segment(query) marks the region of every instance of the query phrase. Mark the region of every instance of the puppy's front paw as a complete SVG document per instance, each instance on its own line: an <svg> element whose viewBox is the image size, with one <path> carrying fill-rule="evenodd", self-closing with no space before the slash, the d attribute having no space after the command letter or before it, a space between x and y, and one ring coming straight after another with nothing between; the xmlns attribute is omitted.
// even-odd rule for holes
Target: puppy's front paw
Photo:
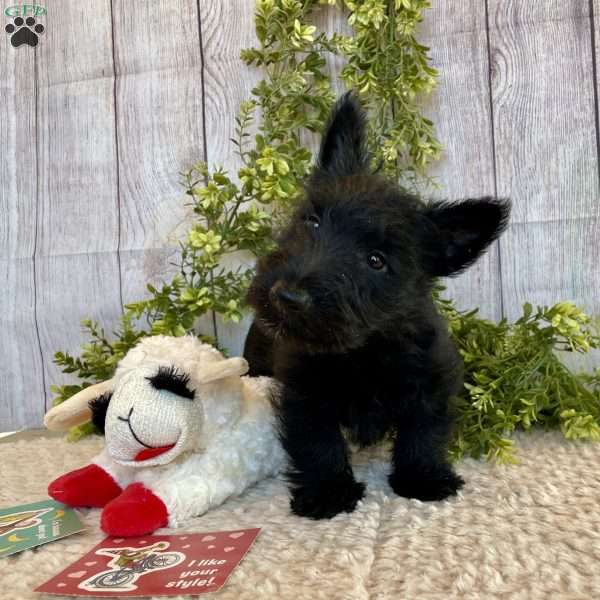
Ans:
<svg viewBox="0 0 600 600"><path fill-rule="evenodd" d="M333 517L341 512L352 512L355 508L357 503L364 495L365 486L362 482L350 481L333 482L317 487L313 486L299 487L292 491L291 509L294 514L315 519L324 519Z"/></svg>
<svg viewBox="0 0 600 600"><path fill-rule="evenodd" d="M464 480L454 472L449 465L442 465L434 469L394 471L389 477L389 482L394 492L400 496L410 498L415 498L424 501L431 501L442 500L452 495L456 495L458 490L464 485Z"/></svg>

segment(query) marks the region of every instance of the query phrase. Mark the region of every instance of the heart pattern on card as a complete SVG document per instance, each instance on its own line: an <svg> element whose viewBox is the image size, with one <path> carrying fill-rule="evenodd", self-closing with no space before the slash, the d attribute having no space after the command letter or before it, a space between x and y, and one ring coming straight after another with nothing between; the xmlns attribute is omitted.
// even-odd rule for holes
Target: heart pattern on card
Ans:
<svg viewBox="0 0 600 600"><path fill-rule="evenodd" d="M147 535L133 538L121 537L117 544L117 538L107 537L72 564L37 588L36 591L66 597L96 597L100 594L106 597L128 596L147 597L181 596L183 589L174 588L170 581L195 581L192 589L186 590L194 595L206 592L213 592L221 588L231 573L251 547L260 530L260 528L194 533L182 531L180 535ZM135 554L143 550L145 558L152 554L170 559L170 563L157 561L154 565L146 561L142 570L130 565L119 565L119 557L126 556L122 551ZM209 571L212 579L196 579L196 574ZM0 591L0 600L5 597ZM162 569L169 569L161 574Z"/></svg>
<svg viewBox="0 0 600 600"><path fill-rule="evenodd" d="M82 571L78 571L70 573L67 576L70 578L77 578L77 579L82 577L88 572L84 570L80 570Z"/></svg>

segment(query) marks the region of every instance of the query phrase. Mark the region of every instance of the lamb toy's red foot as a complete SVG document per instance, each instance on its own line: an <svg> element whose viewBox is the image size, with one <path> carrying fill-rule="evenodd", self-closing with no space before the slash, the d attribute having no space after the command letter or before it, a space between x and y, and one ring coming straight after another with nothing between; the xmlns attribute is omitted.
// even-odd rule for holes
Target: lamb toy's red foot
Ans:
<svg viewBox="0 0 600 600"><path fill-rule="evenodd" d="M182 337L146 336L120 360L112 379L88 386L48 412L44 422L50 429L63 431L91 420L105 432L105 446L91 461L90 466L66 474L51 483L48 491L53 498L74 507L100 507L103 513L88 515L99 520L103 531L116 538L147 535L165 526L176 527L192 516L199 516L262 479L280 472L285 466L285 454L279 441L273 411L273 396L279 387L269 378L241 378L248 370L248 363L241 357L225 358L214 348L191 334Z"/></svg>
<svg viewBox="0 0 600 600"><path fill-rule="evenodd" d="M141 483L132 483L118 497L112 500L103 509L101 519L101 529L109 535L120 536L133 536L149 534L162 527L166 527L168 523L168 511L163 501Z"/></svg>
<svg viewBox="0 0 600 600"><path fill-rule="evenodd" d="M123 490L107 472L96 464L91 464L85 467L69 472L54 480L48 487L48 493L52 498L69 506L103 508L101 519L101 527L108 535L125 536L134 536L148 534L168 524L168 511L163 501L141 483L133 483Z"/></svg>
<svg viewBox="0 0 600 600"><path fill-rule="evenodd" d="M48 494L55 500L72 507L93 507L102 508L109 502L121 494L122 489L108 473L96 464L91 464L82 468L68 472L51 482L48 488Z"/></svg>

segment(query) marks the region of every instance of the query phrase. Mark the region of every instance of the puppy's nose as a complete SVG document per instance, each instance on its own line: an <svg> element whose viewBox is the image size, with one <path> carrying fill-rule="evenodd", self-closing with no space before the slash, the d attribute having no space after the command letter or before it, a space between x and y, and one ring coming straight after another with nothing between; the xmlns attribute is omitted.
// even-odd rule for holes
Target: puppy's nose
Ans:
<svg viewBox="0 0 600 600"><path fill-rule="evenodd" d="M290 310L299 311L307 308L310 304L310 296L306 291L298 289L285 287L281 282L277 282L271 290L271 294L279 304Z"/></svg>

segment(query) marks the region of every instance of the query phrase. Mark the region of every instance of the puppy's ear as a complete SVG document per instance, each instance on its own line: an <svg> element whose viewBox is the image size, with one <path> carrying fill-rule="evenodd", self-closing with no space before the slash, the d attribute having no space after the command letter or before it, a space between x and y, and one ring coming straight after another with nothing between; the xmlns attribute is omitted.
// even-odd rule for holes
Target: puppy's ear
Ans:
<svg viewBox="0 0 600 600"><path fill-rule="evenodd" d="M476 200L471 199L456 203L434 202L423 209L424 223L423 222L425 266L428 272L434 277L456 275L474 263L490 244L500 235L507 225L510 212L510 205L508 201L489 198L484 198Z"/></svg>
<svg viewBox="0 0 600 600"><path fill-rule="evenodd" d="M324 132L318 157L317 168L323 174L335 176L351 175L366 172L369 167L369 159L366 147L366 130L365 113L358 99L352 92L348 92L339 99L332 111L329 122Z"/></svg>

